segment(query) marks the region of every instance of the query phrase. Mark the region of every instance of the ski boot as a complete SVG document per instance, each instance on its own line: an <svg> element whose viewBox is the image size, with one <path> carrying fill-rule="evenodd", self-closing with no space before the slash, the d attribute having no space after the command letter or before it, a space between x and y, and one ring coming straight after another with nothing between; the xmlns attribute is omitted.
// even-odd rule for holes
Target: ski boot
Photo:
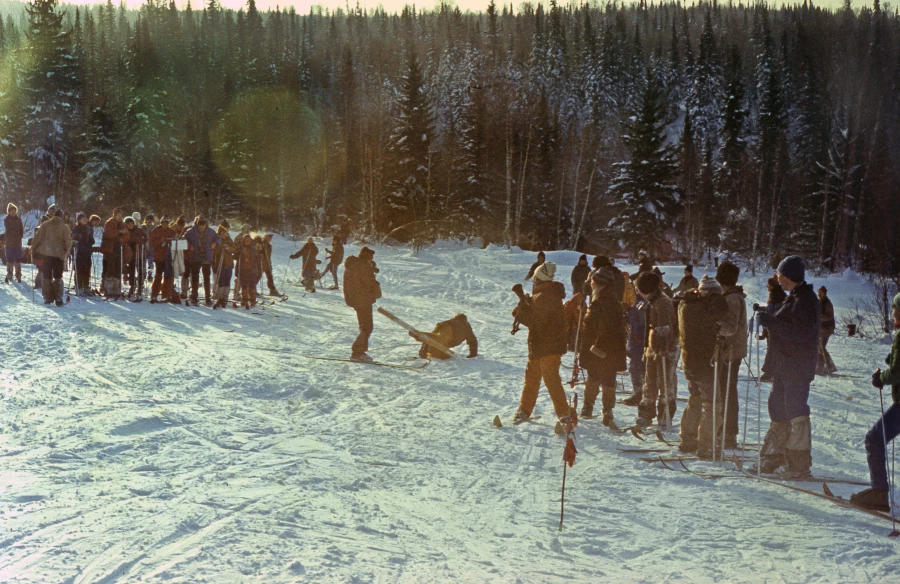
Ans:
<svg viewBox="0 0 900 584"><path fill-rule="evenodd" d="M531 414L524 411L520 409L518 409L515 414L513 420L513 424L516 425L526 421L531 418Z"/></svg>
<svg viewBox="0 0 900 584"><path fill-rule="evenodd" d="M613 415L612 411L604 411L603 413L601 422L603 426L608 427L613 423Z"/></svg>
<svg viewBox="0 0 900 584"><path fill-rule="evenodd" d="M886 512L890 512L889 495L888 489L869 488L857 493L851 495L849 501L853 504L871 510Z"/></svg>
<svg viewBox="0 0 900 584"><path fill-rule="evenodd" d="M212 300L210 298L206 298L205 303L205 304L207 307L211 307L213 304Z"/></svg>
<svg viewBox="0 0 900 584"><path fill-rule="evenodd" d="M638 393L629 397L622 401L623 405L635 407L639 405L642 399L642 394Z"/></svg>
<svg viewBox="0 0 900 584"><path fill-rule="evenodd" d="M350 356L351 360L357 361L365 363L371 363L375 361L366 353L355 353Z"/></svg>

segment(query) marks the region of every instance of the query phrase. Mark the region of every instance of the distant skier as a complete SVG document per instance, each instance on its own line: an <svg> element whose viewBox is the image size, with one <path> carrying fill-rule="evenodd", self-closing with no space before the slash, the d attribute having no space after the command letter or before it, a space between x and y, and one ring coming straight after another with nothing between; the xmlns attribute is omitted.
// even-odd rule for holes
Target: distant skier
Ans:
<svg viewBox="0 0 900 584"><path fill-rule="evenodd" d="M329 290L339 290L339 284L337 270L343 261L344 255L344 245L340 235L335 234L332 239L332 249L326 248L326 258L329 262L324 273L331 273L334 281L333 286L329 287Z"/></svg>
<svg viewBox="0 0 900 584"><path fill-rule="evenodd" d="M257 301L256 283L259 278L259 255L251 235L247 234L242 237L241 244L235 253L235 259L237 263L237 278L241 283L241 302L243 307L248 310L252 307L256 305Z"/></svg>
<svg viewBox="0 0 900 584"><path fill-rule="evenodd" d="M191 282L191 293L190 300L193 305L198 304L199 290L199 278L202 270L206 305L210 307L213 303L210 288L210 278L213 259L213 250L222 241L214 230L210 228L205 217L201 215L196 218L194 226L185 233L185 240L187 240Z"/></svg>
<svg viewBox="0 0 900 584"><path fill-rule="evenodd" d="M773 387L768 400L770 426L761 449L761 473L777 472L781 475L795 478L810 477L811 457L811 439L810 410L808 403L810 384L814 378L819 344L820 305L812 286L805 282L805 264L799 256L788 256L778 265L777 276L780 286L788 293L788 297L774 316L762 311L758 315L759 323L769 330L769 345L761 371L773 376Z"/></svg>
<svg viewBox="0 0 900 584"><path fill-rule="evenodd" d="M887 444L900 435L900 330L894 336L891 353L886 360L887 370L883 371L879 368L872 374L871 384L880 391L886 385L891 386L891 394L892 402L882 416L865 436L865 446L872 487L850 496L850 501L866 508L888 512L890 511L890 485L888 478L886 455ZM895 329L900 329L900 292L892 300L892 315Z"/></svg>
<svg viewBox="0 0 900 584"><path fill-rule="evenodd" d="M368 341L373 331L373 313L372 306L381 296L380 283L375 279L378 269L374 260L374 250L364 246L360 251L358 256L349 256L345 262L344 283L343 293L346 304L355 310L359 327L359 333L351 348L351 359L363 361L372 361L367 353L368 349Z"/></svg>
<svg viewBox="0 0 900 584"><path fill-rule="evenodd" d="M174 290L174 274L173 259L171 253L172 242L177 238L175 231L171 229L169 217L163 216L160 220L159 225L151 231L149 243L153 250L154 255L155 273L151 288L151 303L156 303L158 295L162 294L163 302L170 301L177 298L177 294L173 294Z"/></svg>
<svg viewBox="0 0 900 584"><path fill-rule="evenodd" d="M544 264L546 260L545 254L542 250L537 253L537 261L532 264L527 274L523 280L527 281L532 280L536 270L539 266Z"/></svg>
<svg viewBox="0 0 900 584"><path fill-rule="evenodd" d="M266 233L260 243L260 251L262 266L262 272L265 276L268 290L270 296L281 296L276 287L273 276L272 255L273 247L272 245L273 233Z"/></svg>
<svg viewBox="0 0 900 584"><path fill-rule="evenodd" d="M835 320L834 307L827 295L827 288L821 285L816 292L820 303L821 316L820 331L820 347L818 358L816 375L830 375L835 373L837 369L831 356L827 349L828 342L830 338L835 332L836 327Z"/></svg>
<svg viewBox="0 0 900 584"><path fill-rule="evenodd" d="M601 392L602 424L608 427L613 421L613 411L616 401L616 372L626 369L626 332L620 297L616 295L615 286L623 280L611 267L606 267L594 272L590 280L592 287L592 297L590 305L584 317L579 337L579 363L587 373L581 417L592 418L596 399Z"/></svg>
<svg viewBox="0 0 900 584"><path fill-rule="evenodd" d="M143 252L145 259L146 272L147 281L153 281L153 270L155 265L152 246L145 244ZM149 241L150 234L156 226L155 215L149 212L144 218L143 223L141 227L145 235L145 241Z"/></svg>
<svg viewBox="0 0 900 584"><path fill-rule="evenodd" d="M546 386L559 420L568 422L570 407L560 378L559 369L562 355L566 353L567 347L563 301L566 295L565 287L561 283L553 281L557 266L551 262L546 262L535 268L532 280L534 285L533 296L522 295L513 313L521 325L528 327L528 361L519 405L514 418L514 424L530 418L536 403L541 382Z"/></svg>
<svg viewBox="0 0 900 584"><path fill-rule="evenodd" d="M466 342L469 351L468 358L478 357L478 342L473 330L465 314L458 314L451 319L437 323L431 333L422 333L448 349L452 349ZM423 342L418 353L419 358L426 358L449 359L449 355L433 347L427 343ZM415 333L409 332L410 336L416 337Z"/></svg>
<svg viewBox="0 0 900 584"><path fill-rule="evenodd" d="M586 255L582 254L579 259L576 266L573 268L570 279L572 287L572 295L582 291L583 287L587 282L588 278L591 273L591 269L588 264Z"/></svg>
<svg viewBox="0 0 900 584"><path fill-rule="evenodd" d="M312 238L313 237L309 237L305 245L297 252L291 255L290 259L302 258L301 267L301 283L307 292L315 292L315 282L317 274L317 265L321 262L316 258L319 251Z"/></svg>
<svg viewBox="0 0 900 584"><path fill-rule="evenodd" d="M675 309L671 299L663 293L660 287L662 278L651 271L642 273L637 280L638 293L650 304L647 310L645 337L645 374L642 401L638 408L638 418L636 424L640 426L649 426L654 418L659 418L661 426L669 426L676 410L676 388L670 383L671 373L674 369L677 356L676 323ZM669 420L664 419L668 406Z"/></svg>
<svg viewBox="0 0 900 584"><path fill-rule="evenodd" d="M21 282L21 264L23 257L23 250L22 241L24 237L24 227L21 219L18 215L18 207L10 202L7 207L7 215L4 219L5 235L5 252L7 272L5 283L10 283L14 276L17 282Z"/></svg>
<svg viewBox="0 0 900 584"><path fill-rule="evenodd" d="M85 213L80 212L76 214L76 225L73 230L72 237L75 244L75 280L76 294L83 296L92 296L91 281L92 255L95 242L93 227L88 222L88 218Z"/></svg>
<svg viewBox="0 0 900 584"><path fill-rule="evenodd" d="M58 212L39 227L35 233L32 243L33 252L39 254L43 260L43 281L42 290L45 304L52 304L55 300L56 306L62 306L64 289L63 276L64 263L72 247L71 230L66 226L61 217L62 213Z"/></svg>
<svg viewBox="0 0 900 584"><path fill-rule="evenodd" d="M677 287L673 291L675 295L683 295L691 290L695 290L699 285L697 278L693 274L693 265L687 265L684 269L684 275Z"/></svg>

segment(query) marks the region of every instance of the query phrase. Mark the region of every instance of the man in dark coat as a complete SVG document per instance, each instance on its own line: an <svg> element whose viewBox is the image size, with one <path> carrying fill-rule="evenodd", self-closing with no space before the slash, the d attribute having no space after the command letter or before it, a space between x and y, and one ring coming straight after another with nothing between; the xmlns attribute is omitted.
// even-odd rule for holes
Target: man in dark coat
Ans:
<svg viewBox="0 0 900 584"><path fill-rule="evenodd" d="M693 265L687 265L684 269L684 275L677 287L673 291L675 295L683 295L689 291L697 289L699 282L693 274Z"/></svg>
<svg viewBox="0 0 900 584"><path fill-rule="evenodd" d="M374 251L367 247L363 247L357 256L349 256L345 263L344 299L346 304L356 311L359 328L359 333L351 348L351 359L363 361L372 361L371 357L367 355L369 339L374 327L372 306L381 296L380 285L375 275L379 271L374 261Z"/></svg>
<svg viewBox="0 0 900 584"><path fill-rule="evenodd" d="M722 365L720 369L719 387L722 388L726 408L724 420L725 449L736 449L739 423L739 399L737 387L739 371L747 354L748 331L747 326L747 315L745 297L742 286L737 285L740 269L736 264L726 260L719 265L715 279L722 287L723 295L728 306L728 314L721 322L719 333L722 338Z"/></svg>
<svg viewBox="0 0 900 584"><path fill-rule="evenodd" d="M571 275L571 282L573 291L573 295L581 291L591 272L590 268L587 261L587 256L583 254L580 257L577 264L573 269Z"/></svg>
<svg viewBox="0 0 900 584"><path fill-rule="evenodd" d="M171 255L171 242L177 238L177 234L170 226L170 218L164 215L160 221L159 225L150 232L149 243L153 251L154 262L156 270L151 287L151 303L156 303L158 295L162 292L163 302L177 299L177 294L173 295L174 285L174 276L173 259Z"/></svg>
<svg viewBox="0 0 900 584"><path fill-rule="evenodd" d="M190 300L195 306L198 302L200 274L202 270L206 306L212 306L212 296L210 290L210 279L212 267L214 249L221 243L221 239L209 225L207 220L201 215L196 218L194 226L185 233L184 237L188 244L188 253L191 283L191 291Z"/></svg>
<svg viewBox="0 0 900 584"><path fill-rule="evenodd" d="M535 272L537 268L545 263L546 257L543 251L539 251L537 254L537 261L532 264L525 278L524 279L525 281L532 280Z"/></svg>
<svg viewBox="0 0 900 584"><path fill-rule="evenodd" d="M661 292L661 277L652 272L642 272L636 282L639 294L648 302L645 323L645 374L642 400L638 408L638 417L636 424L640 426L649 426L656 417L662 426L669 427L676 410L676 389L671 382L675 366L677 343L676 333L677 329L675 308L671 299ZM665 418L668 409L668 420Z"/></svg>
<svg viewBox="0 0 900 584"><path fill-rule="evenodd" d="M834 333L836 328L835 321L834 307L827 295L827 288L824 286L820 286L817 291L818 298L820 303L821 316L820 331L820 343L821 347L818 356L817 368L816 375L830 375L835 373L837 369L827 349L827 345L830 338Z"/></svg>
<svg viewBox="0 0 900 584"><path fill-rule="evenodd" d="M91 296L91 282L92 254L95 241L93 228L88 222L88 218L85 213L79 212L76 216L76 225L72 232L72 238L75 244L75 286L77 295Z"/></svg>
<svg viewBox="0 0 900 584"><path fill-rule="evenodd" d="M315 292L315 282L317 274L316 266L321 262L317 259L318 249L314 242L313 238L309 237L305 245L297 252L291 255L290 259L302 258L301 267L301 283L307 292Z"/></svg>
<svg viewBox="0 0 900 584"><path fill-rule="evenodd" d="M820 305L812 286L805 282L805 264L799 256L789 256L778 265L777 277L780 285L789 295L775 315L759 313L758 322L768 329L769 344L762 371L773 376L773 387L767 403L771 422L761 451L761 473L771 473L777 470L784 476L801 477L810 476L811 458L811 440L810 409L807 402L811 383L814 378L819 346Z"/></svg>
<svg viewBox="0 0 900 584"><path fill-rule="evenodd" d="M615 283L622 280L611 268L607 267L595 272L591 277L592 293L592 300L584 318L579 338L579 362L587 373L581 417L592 418L595 401L602 388L601 406L603 413L602 424L609 427L613 420L613 411L616 401L616 372L626 369L626 333L624 319L620 301L613 289Z"/></svg>
<svg viewBox="0 0 900 584"><path fill-rule="evenodd" d="M437 323L431 333L424 333L430 338L446 348L452 349L466 342L469 350L468 358L475 358L478 354L478 342L473 330L467 319L466 315L461 313L451 319ZM447 359L451 357L423 341L418 354L420 358L428 358ZM411 331L410 336L415 336Z"/></svg>
<svg viewBox="0 0 900 584"><path fill-rule="evenodd" d="M689 398L681 420L681 443L678 449L684 452L696 452L699 458L711 460L714 450L712 440L722 426L724 406L722 388L715 386L715 362L723 363L722 344L718 338L719 324L728 314L728 305L722 294L722 288L716 280L705 276L697 289L687 292L679 306L679 331L682 350L682 360L684 373L688 382ZM715 390L715 412L713 407ZM718 453L718 443L715 449Z"/></svg>
<svg viewBox="0 0 900 584"><path fill-rule="evenodd" d="M7 270L6 283L10 283L15 275L16 282L21 282L21 265L23 254L22 241L24 237L24 229L22 221L18 214L18 209L13 203L9 203L7 207L7 215L4 219L5 235L5 250Z"/></svg>
<svg viewBox="0 0 900 584"><path fill-rule="evenodd" d="M553 280L557 265L551 262L546 262L535 269L532 281L534 285L533 296L520 300L513 313L521 325L528 327L528 363L526 367L524 384L520 399L520 404L515 415L514 424L530 418L537 399L539 389L542 379L548 390L556 413L561 421L568 418L570 411L559 373L561 357L567 350L567 342L563 301L566 295L564 285Z"/></svg>
<svg viewBox="0 0 900 584"><path fill-rule="evenodd" d="M116 208L109 219L105 222L102 236L100 250L103 255L102 274L104 292L108 298L118 299L121 295L121 286L123 262L123 237L128 239L128 233L123 220L124 214L121 208Z"/></svg>
<svg viewBox="0 0 900 584"><path fill-rule="evenodd" d="M871 384L880 391L886 385L891 387L892 403L866 435L865 444L871 483L872 487L851 496L850 501L867 508L886 512L890 511L890 485L888 478L886 455L887 444L900 434L900 331L894 337L891 353L886 360L887 370L883 371L879 368L872 374ZM895 329L900 329L900 292L892 300L892 314Z"/></svg>

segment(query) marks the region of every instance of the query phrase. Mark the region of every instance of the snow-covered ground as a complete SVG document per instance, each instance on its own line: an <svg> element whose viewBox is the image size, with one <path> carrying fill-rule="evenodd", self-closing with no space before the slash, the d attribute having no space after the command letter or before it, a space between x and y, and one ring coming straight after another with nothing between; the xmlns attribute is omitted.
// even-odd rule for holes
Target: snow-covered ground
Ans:
<svg viewBox="0 0 900 584"><path fill-rule="evenodd" d="M543 388L536 411L542 420L498 429L490 423L495 413L508 422L517 407L525 363L527 330L511 337L512 284L523 279L533 253L441 245L415 254L403 248L376 247L384 296L380 304L421 329L465 311L479 338L481 358L433 363L416 371L307 359L304 355L348 357L357 322L338 291L304 295L296 286L298 264L286 260L298 245L276 238L276 279L287 273L289 301L254 312L74 299L64 308L46 308L23 284L0 286L0 582L474 582L881 582L896 578L898 542L886 537L891 524L804 494L742 478L708 480L668 470L619 449L666 447L602 428L598 419L582 421L577 430L578 459L567 475L565 525L558 532L563 440L553 433L552 407ZM862 437L878 415L878 395L867 378L889 350L889 339L853 339L840 335L829 346L843 377L817 378L811 392L814 473L821 476L867 479ZM400 364L417 352L406 331L376 313L371 356ZM862 277L851 275L826 280L839 313L868 286ZM579 253L550 252L565 283ZM764 276L742 278L752 301L764 302ZM614 412L620 426L631 425L636 409L619 405ZM756 389L748 439L756 443ZM682 269L666 266L666 280L676 285ZM839 495L862 488L836 484Z"/></svg>

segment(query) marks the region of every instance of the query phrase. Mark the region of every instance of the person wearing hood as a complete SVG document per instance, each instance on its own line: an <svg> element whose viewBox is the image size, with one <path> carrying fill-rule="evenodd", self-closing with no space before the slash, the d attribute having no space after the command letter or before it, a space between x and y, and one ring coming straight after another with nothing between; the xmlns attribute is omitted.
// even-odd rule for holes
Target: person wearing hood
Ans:
<svg viewBox="0 0 900 584"><path fill-rule="evenodd" d="M318 249L314 242L313 238L309 237L303 247L297 252L291 255L290 259L302 258L301 269L302 284L307 292L315 292L315 281L317 278L317 265L321 262L317 259Z"/></svg>
<svg viewBox="0 0 900 584"><path fill-rule="evenodd" d="M346 304L355 310L358 322L359 332L351 348L351 359L361 361L372 362L371 357L367 355L368 347L368 342L374 327L372 306L381 296L381 289L376 277L378 269L374 260L374 250L364 246L360 251L358 256L349 256L345 262L344 283L343 293Z"/></svg>
<svg viewBox="0 0 900 584"><path fill-rule="evenodd" d="M195 225L184 234L188 245L188 249L191 283L191 291L190 300L195 306L198 302L200 274L202 270L206 306L213 305L210 289L210 278L213 259L213 250L221 243L221 239L209 225L205 217L200 214L195 221Z"/></svg>
<svg viewBox="0 0 900 584"><path fill-rule="evenodd" d="M613 411L616 401L616 373L626 369L626 348L627 336L621 302L614 289L615 285L623 279L609 267L595 271L591 276L592 296L590 305L584 317L579 337L579 362L587 373L585 385L583 406L581 412L582 418L592 418L596 399L602 390L601 403L603 415L602 424L609 427L613 422Z"/></svg>
<svg viewBox="0 0 900 584"><path fill-rule="evenodd" d="M513 313L521 325L528 328L528 361L519 405L514 418L514 423L520 423L530 418L536 403L541 382L545 384L552 400L555 412L561 423L567 422L571 412L559 373L561 357L567 350L566 328L563 301L566 296L564 285L553 280L557 266L551 262L544 262L535 269L533 277L533 295L520 300Z"/></svg>
<svg viewBox="0 0 900 584"><path fill-rule="evenodd" d="M88 216L84 213L80 212L76 214L76 225L72 232L72 238L75 244L75 280L76 294L83 296L91 296L91 281L92 255L95 242L94 229L88 222Z"/></svg>
<svg viewBox="0 0 900 584"><path fill-rule="evenodd" d="M737 284L741 268L727 260L719 264L715 279L722 287L724 298L728 307L728 314L722 319L719 334L723 341L722 351L723 359L719 374L719 383L726 406L724 417L724 442L726 450L737 448L737 438L739 427L738 375L744 359L747 355L747 346L748 340L746 298L742 287Z"/></svg>
<svg viewBox="0 0 900 584"><path fill-rule="evenodd" d="M32 243L32 249L43 258L43 281L42 290L45 304L49 304L55 301L57 306L62 306L64 289L63 276L64 262L72 247L72 240L71 231L64 223L60 212L42 224L35 233Z"/></svg>
<svg viewBox="0 0 900 584"><path fill-rule="evenodd" d="M865 508L887 512L891 510L890 490L892 485L888 482L888 471L886 458L887 444L900 435L900 331L894 337L890 354L886 360L887 368L884 372L879 367L872 375L871 384L880 391L886 386L890 386L892 402L882 416L865 436L865 444L871 484L871 488L852 495L850 501ZM892 316L895 329L900 329L900 292L892 300Z"/></svg>
<svg viewBox="0 0 900 584"><path fill-rule="evenodd" d="M21 264L23 257L23 252L22 241L24 237L24 227L21 219L18 215L18 208L13 203L9 203L7 207L7 215L4 219L5 235L5 249L7 272L6 279L6 283L10 283L14 276L17 282L21 282Z"/></svg>
<svg viewBox="0 0 900 584"><path fill-rule="evenodd" d="M586 255L582 254L572 271L570 280L572 285L573 295L581 291L588 278L591 273L591 270L588 264Z"/></svg>
<svg viewBox="0 0 900 584"><path fill-rule="evenodd" d="M545 264L546 258L545 254L542 250L537 253L537 261L532 264L527 274L523 280L527 281L532 280L536 269L541 265Z"/></svg>
<svg viewBox="0 0 900 584"><path fill-rule="evenodd" d="M805 281L805 264L799 256L789 256L779 263L776 275L781 287L789 296L774 315L763 312L757 313L758 323L768 329L769 345L762 368L763 373L773 376L773 386L767 403L771 423L760 452L761 466L758 470L763 473L777 472L781 477L800 478L811 476L811 435L809 397L810 385L814 378L817 363L819 343L820 305L812 286Z"/></svg>

